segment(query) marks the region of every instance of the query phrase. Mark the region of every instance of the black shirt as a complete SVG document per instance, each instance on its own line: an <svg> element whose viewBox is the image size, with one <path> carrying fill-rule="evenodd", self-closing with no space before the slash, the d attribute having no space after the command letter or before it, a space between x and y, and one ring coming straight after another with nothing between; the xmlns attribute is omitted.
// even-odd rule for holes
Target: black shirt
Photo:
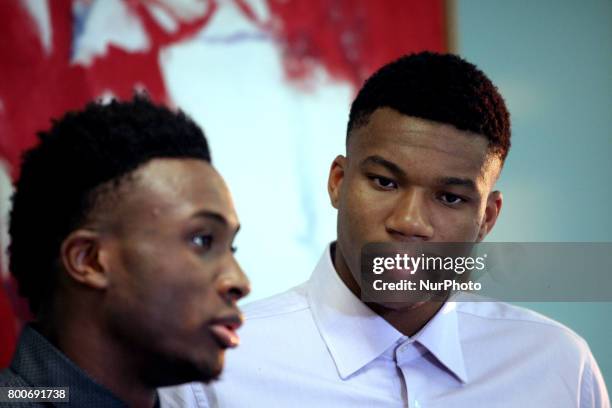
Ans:
<svg viewBox="0 0 612 408"><path fill-rule="evenodd" d="M91 407L110 408L127 406L109 390L97 383L30 325L26 325L19 339L18 345L9 368L0 371L0 387L69 387L69 403L38 402L18 403L0 402L0 408L7 407Z"/></svg>

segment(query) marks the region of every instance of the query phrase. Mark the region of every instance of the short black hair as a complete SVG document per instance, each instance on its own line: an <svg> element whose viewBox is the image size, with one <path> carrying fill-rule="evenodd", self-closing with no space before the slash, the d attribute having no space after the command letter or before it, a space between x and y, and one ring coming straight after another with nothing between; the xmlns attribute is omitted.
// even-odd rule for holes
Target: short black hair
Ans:
<svg viewBox="0 0 612 408"><path fill-rule="evenodd" d="M487 76L474 65L455 55L425 52L404 56L384 66L367 79L351 106L347 131L347 143L352 131L367 124L370 116L376 109L386 107L393 109L405 115L452 125L460 130L469 131L485 136L489 142L489 148L504 161L510 147L510 117L504 101L497 88Z"/></svg>
<svg viewBox="0 0 612 408"><path fill-rule="evenodd" d="M31 310L36 316L52 298L59 269L61 243L71 232L83 225L99 198L102 184L118 185L120 180L150 160L156 158L191 158L211 162L210 152L203 131L181 111L175 112L150 101L146 95L137 95L130 101L112 101L106 105L98 101L88 104L83 110L68 112L61 119L52 121L50 130L38 133L39 143L23 155L20 173L12 199L9 231L11 240L9 250L10 269L18 284L20 294L27 299Z"/></svg>

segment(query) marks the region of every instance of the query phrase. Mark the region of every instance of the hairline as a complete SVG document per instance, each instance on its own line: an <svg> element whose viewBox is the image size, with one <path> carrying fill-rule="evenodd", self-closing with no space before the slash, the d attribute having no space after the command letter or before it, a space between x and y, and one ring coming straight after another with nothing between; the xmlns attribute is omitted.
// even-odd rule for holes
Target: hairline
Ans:
<svg viewBox="0 0 612 408"><path fill-rule="evenodd" d="M487 156L491 157L495 157L500 160L500 173L504 166L505 160L502 153L502 149L496 148L494 144L492 144L490 138L486 135L465 130L459 129L452 123L438 121L422 117L406 114L390 106L382 105L370 112L357 115L356 120L348 123L345 141L345 149L348 156L350 140L354 138L353 133L365 127L370 123L371 117L378 109L390 109L403 116L428 121L433 123L451 126L458 131L468 133L477 137L484 138L487 142Z"/></svg>

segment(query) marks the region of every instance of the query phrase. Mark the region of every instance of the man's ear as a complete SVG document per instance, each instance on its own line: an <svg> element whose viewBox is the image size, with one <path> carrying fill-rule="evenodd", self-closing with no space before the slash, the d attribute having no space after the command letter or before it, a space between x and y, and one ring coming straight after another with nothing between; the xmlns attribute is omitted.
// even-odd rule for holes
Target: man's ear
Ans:
<svg viewBox="0 0 612 408"><path fill-rule="evenodd" d="M330 170L328 181L328 191L330 198L332 206L337 209L339 201L341 185L344 178L346 168L347 160L343 155L338 155L332 163Z"/></svg>
<svg viewBox="0 0 612 408"><path fill-rule="evenodd" d="M500 213L502 207L503 201L503 194L499 191L493 191L488 196L485 210L483 219L478 235L477 241L480 242L484 239L493 228Z"/></svg>
<svg viewBox="0 0 612 408"><path fill-rule="evenodd" d="M109 280L107 268L101 260L102 242L100 234L97 232L89 230L80 229L72 232L63 242L61 248L61 257L63 266L68 276L78 282L95 289L104 289L109 285Z"/></svg>

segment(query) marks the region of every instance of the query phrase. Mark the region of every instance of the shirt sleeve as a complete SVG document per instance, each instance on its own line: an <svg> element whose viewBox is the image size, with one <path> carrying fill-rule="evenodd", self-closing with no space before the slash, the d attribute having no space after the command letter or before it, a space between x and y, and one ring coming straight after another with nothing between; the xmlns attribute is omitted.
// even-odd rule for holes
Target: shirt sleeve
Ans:
<svg viewBox="0 0 612 408"><path fill-rule="evenodd" d="M596 361L590 352L582 376L580 391L580 408L610 408L610 400L603 377Z"/></svg>

